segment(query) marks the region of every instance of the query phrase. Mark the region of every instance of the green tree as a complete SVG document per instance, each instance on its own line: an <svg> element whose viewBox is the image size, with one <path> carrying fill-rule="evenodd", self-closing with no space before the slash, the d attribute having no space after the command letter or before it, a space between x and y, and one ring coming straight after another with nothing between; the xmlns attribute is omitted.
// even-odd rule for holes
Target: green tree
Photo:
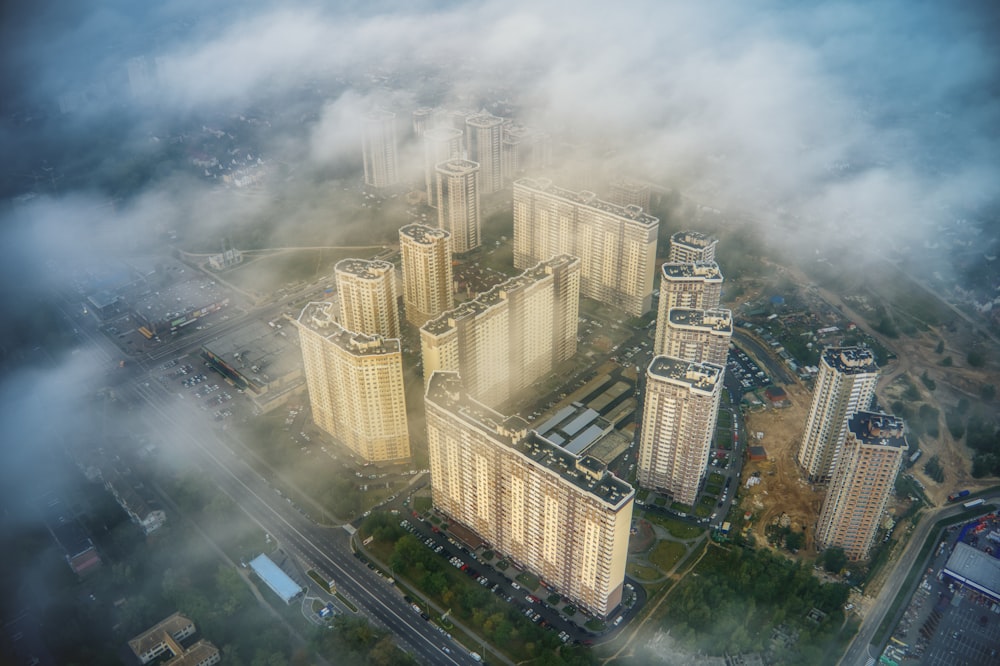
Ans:
<svg viewBox="0 0 1000 666"><path fill-rule="evenodd" d="M847 563L847 558L843 549L838 547L826 548L821 557L823 566L828 572L836 574L843 570Z"/></svg>
<svg viewBox="0 0 1000 666"><path fill-rule="evenodd" d="M804 533L792 530L785 537L785 547L789 550L794 552L800 549L804 542Z"/></svg>
<svg viewBox="0 0 1000 666"><path fill-rule="evenodd" d="M982 367L985 363L985 356L981 350L973 350L967 353L967 362L972 367Z"/></svg>
<svg viewBox="0 0 1000 666"><path fill-rule="evenodd" d="M942 354L945 348L945 344L943 340L940 340L937 345L934 351L938 354Z"/></svg>

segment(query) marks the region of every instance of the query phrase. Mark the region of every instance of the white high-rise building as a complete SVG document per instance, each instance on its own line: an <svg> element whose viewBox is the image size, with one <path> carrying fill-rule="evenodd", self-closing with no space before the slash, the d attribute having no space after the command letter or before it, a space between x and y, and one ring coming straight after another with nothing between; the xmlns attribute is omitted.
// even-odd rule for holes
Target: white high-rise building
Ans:
<svg viewBox="0 0 1000 666"><path fill-rule="evenodd" d="M433 503L449 518L469 528L506 559L524 567L545 581L547 587L600 617L607 617L621 603L635 489L609 472L604 464L591 456L576 456L532 431L521 417L502 415L468 395L457 372L436 372L430 379L425 396L427 431Z"/></svg>
<svg viewBox="0 0 1000 666"><path fill-rule="evenodd" d="M654 354L663 355L694 362L706 362L725 367L733 331L732 311L725 309L716 309L706 310L682 308L670 308L666 317L657 321L656 342L654 346Z"/></svg>
<svg viewBox="0 0 1000 666"><path fill-rule="evenodd" d="M404 306L407 321L416 326L421 326L429 320L454 307L453 291L451 237L447 231L418 224L411 224L400 228L399 235L403 278Z"/></svg>
<svg viewBox="0 0 1000 666"><path fill-rule="evenodd" d="M488 113L484 111L466 118L466 129L467 155L468 159L480 165L481 169L479 188L482 194L490 194L500 191L503 187L502 164L502 129L503 119Z"/></svg>
<svg viewBox="0 0 1000 666"><path fill-rule="evenodd" d="M307 305L295 323L299 331L305 373L313 419L316 425L340 441L365 460L376 462L404 459L410 457L410 450L400 344L398 339L387 339L348 331L335 321L333 304L314 302Z"/></svg>
<svg viewBox="0 0 1000 666"><path fill-rule="evenodd" d="M680 231L671 236L669 256L667 261L681 263L689 263L715 261L717 240L700 232L694 231Z"/></svg>
<svg viewBox="0 0 1000 666"><path fill-rule="evenodd" d="M669 309L678 307L682 308L707 310L718 308L721 298L723 276L717 264L713 262L685 263L664 263L661 267L660 293L657 317L659 321L665 321ZM662 329L658 328L657 346L663 345L659 333Z"/></svg>
<svg viewBox="0 0 1000 666"><path fill-rule="evenodd" d="M335 276L339 296L341 325L349 331L388 338L398 338L400 334L395 271L392 263L379 260L345 259L335 264Z"/></svg>
<svg viewBox="0 0 1000 666"><path fill-rule="evenodd" d="M723 384L724 367L708 363L698 363L662 356L655 356L647 368L639 443L637 480L640 486L669 494L675 501L690 505L694 505L700 484L705 475L717 418Z"/></svg>
<svg viewBox="0 0 1000 666"><path fill-rule="evenodd" d="M817 546L822 549L833 547L842 548L850 561L867 558L889 500L893 493L895 480L908 447L904 434L903 420L893 416L862 411L853 415L847 422L847 433L834 469L827 494L819 518L816 533Z"/></svg>
<svg viewBox="0 0 1000 666"><path fill-rule="evenodd" d="M362 133L362 145L365 185L377 188L384 188L396 185L399 181L399 175L395 121L395 114L384 109L376 109L363 116Z"/></svg>
<svg viewBox="0 0 1000 666"><path fill-rule="evenodd" d="M871 351L862 347L825 348L820 357L819 373L816 379L812 402L803 438L797 457L799 464L812 482L822 483L830 479L848 430L848 421L855 413L869 409L877 383L878 369Z"/></svg>
<svg viewBox="0 0 1000 666"><path fill-rule="evenodd" d="M537 265L428 322L421 329L421 348L426 382L435 370L459 371L471 395L494 407L503 404L518 391L529 386L576 352L579 299L580 261L574 257L559 255Z"/></svg>
<svg viewBox="0 0 1000 666"><path fill-rule="evenodd" d="M481 212L479 190L481 173L479 164L465 159L452 159L436 165L437 183L438 226L451 234L453 251L460 255L481 246Z"/></svg>
<svg viewBox="0 0 1000 666"><path fill-rule="evenodd" d="M557 254L570 254L581 259L581 294L621 309L630 314L640 316L651 308L659 220L643 212L637 207L621 207L600 200L591 192L574 192L553 186L549 180L522 178L514 183L513 201L514 211L514 266L522 269Z"/></svg>
<svg viewBox="0 0 1000 666"><path fill-rule="evenodd" d="M443 162L462 157L462 131L449 127L438 127L428 130L423 134L425 162L425 183L428 205L436 208L438 194L436 166Z"/></svg>

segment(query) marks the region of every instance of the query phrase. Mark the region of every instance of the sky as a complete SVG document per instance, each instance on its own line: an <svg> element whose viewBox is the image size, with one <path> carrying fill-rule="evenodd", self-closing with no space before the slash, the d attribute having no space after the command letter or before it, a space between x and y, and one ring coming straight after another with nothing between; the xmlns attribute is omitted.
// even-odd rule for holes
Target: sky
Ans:
<svg viewBox="0 0 1000 666"><path fill-rule="evenodd" d="M360 166L359 115L375 104L395 109L404 125L414 107L431 102L460 108L502 98L524 124L549 131L577 172L621 173L680 191L688 201L755 225L763 237L806 251L825 249L836 238L869 240L886 254L918 248L957 219L976 219L987 229L978 252L996 248L995 218L1000 149L1000 11L988 0L949 3L925 0L803 2L629 0L618 3L521 0L370 2L169 1L139 4L128 0L20 1L0 8L0 172L0 265L6 341L21 315L59 283L51 266L89 257L121 256L137 245L136 235L192 220L224 229L254 215L260 203L227 194L187 174L156 167L164 139L188 123L272 112L301 119L272 134L260 133L260 151L318 175L344 164ZM81 375L80 361L53 360L49 372L5 373L0 379L5 441L36 439L12 396L44 406ZM129 61L148 67L150 86L139 93L129 85ZM123 196L112 190L117 178L133 175L142 166L142 179ZM370 74L391 74L392 86L373 85Z"/></svg>

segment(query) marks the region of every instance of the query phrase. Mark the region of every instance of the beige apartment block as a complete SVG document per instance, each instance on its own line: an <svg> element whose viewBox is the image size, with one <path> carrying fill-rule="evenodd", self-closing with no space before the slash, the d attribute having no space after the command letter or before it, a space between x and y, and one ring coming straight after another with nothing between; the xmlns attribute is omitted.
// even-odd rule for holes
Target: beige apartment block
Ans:
<svg viewBox="0 0 1000 666"><path fill-rule="evenodd" d="M600 617L607 617L621 602L635 489L609 472L604 464L591 456L576 456L532 431L521 417L502 415L468 395L457 372L436 372L429 380L425 401L433 503L441 512L475 532L503 557L539 576L553 590Z"/></svg>
<svg viewBox="0 0 1000 666"><path fill-rule="evenodd" d="M345 259L335 265L335 276L339 298L340 324L349 331L388 338L398 338L400 334L395 271L392 263L379 260Z"/></svg>
<svg viewBox="0 0 1000 666"><path fill-rule="evenodd" d="M462 141L463 135L462 131L451 127L436 127L423 132L424 148L424 157L425 185L428 205L436 209L438 200L437 173L436 168L438 164L449 160L461 158L463 150Z"/></svg>
<svg viewBox="0 0 1000 666"><path fill-rule="evenodd" d="M503 190L502 161L502 149L503 119L484 111L467 117L465 121L466 129L467 155L468 159L480 165L479 186L481 194L491 194Z"/></svg>
<svg viewBox="0 0 1000 666"><path fill-rule="evenodd" d="M307 386L314 423L367 461L378 462L406 459L410 453L400 341L349 331L335 321L333 303L314 302L307 304L295 322L299 331Z"/></svg>
<svg viewBox="0 0 1000 666"><path fill-rule="evenodd" d="M535 266L426 323L420 330L425 382L438 370L459 371L471 395L491 406L503 405L517 391L533 383L553 369L555 365L573 356L576 350L579 303L580 260L561 254Z"/></svg>
<svg viewBox="0 0 1000 666"><path fill-rule="evenodd" d="M472 161L461 159L452 159L436 165L437 183L438 226L452 234L452 247L454 252L460 254L468 252L481 245L481 209L479 193L479 184L481 180L480 165Z"/></svg>
<svg viewBox="0 0 1000 666"><path fill-rule="evenodd" d="M889 499L894 491L895 480L908 446L904 436L904 422L895 416L861 411L850 417L847 426L847 434L831 478L828 492L820 513L816 534L818 548L840 547L850 560L862 560L867 558Z"/></svg>
<svg viewBox="0 0 1000 666"><path fill-rule="evenodd" d="M362 149L365 184L377 188L384 188L396 185L399 181L399 175L395 121L395 113L382 109L376 109L364 115L362 119Z"/></svg>
<svg viewBox="0 0 1000 666"><path fill-rule="evenodd" d="M679 263L689 263L715 261L717 240L700 232L694 231L680 231L671 236L668 261Z"/></svg>
<svg viewBox="0 0 1000 666"><path fill-rule="evenodd" d="M553 186L550 180L523 178L515 181L513 195L514 221L514 266L522 269L557 254L568 254L581 259L581 294L620 309L634 316L641 316L651 308L659 220L645 213L637 206L622 207L600 200L593 192L576 192Z"/></svg>
<svg viewBox="0 0 1000 666"><path fill-rule="evenodd" d="M705 475L717 418L723 384L724 366L693 362L662 356L655 356L646 370L646 386L639 443L637 481L640 486L668 494L678 503L694 504L701 481Z"/></svg>
<svg viewBox="0 0 1000 666"><path fill-rule="evenodd" d="M878 369L871 351L861 347L831 347L823 350L820 358L819 373L815 381L812 401L802 441L797 454L797 461L812 483L822 483L830 479L848 430L848 420L856 413L870 408L878 377Z"/></svg>
<svg viewBox="0 0 1000 666"><path fill-rule="evenodd" d="M724 279L717 262L705 262L687 263L665 262L661 267L660 294L658 308L658 320L665 320L668 310L676 307L707 310L718 308L721 298L722 283Z"/></svg>
<svg viewBox="0 0 1000 666"><path fill-rule="evenodd" d="M689 361L710 363L725 367L729 346L733 332L733 323L732 312L727 309L716 309L704 310L675 307L668 310L666 318L658 319L653 353Z"/></svg>
<svg viewBox="0 0 1000 666"><path fill-rule="evenodd" d="M625 179L621 179L610 182L608 190L608 202L624 207L631 206L637 206L649 212L650 200L650 189L649 185L642 183Z"/></svg>
<svg viewBox="0 0 1000 666"><path fill-rule="evenodd" d="M410 224L401 228L399 234L403 281L403 301L407 321L418 327L454 306L453 290L451 236L448 231L419 224Z"/></svg>

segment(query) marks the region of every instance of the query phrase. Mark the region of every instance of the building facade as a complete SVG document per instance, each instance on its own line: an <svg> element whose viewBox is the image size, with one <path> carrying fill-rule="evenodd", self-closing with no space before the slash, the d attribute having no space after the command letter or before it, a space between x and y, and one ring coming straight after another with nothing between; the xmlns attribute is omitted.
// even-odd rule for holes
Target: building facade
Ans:
<svg viewBox="0 0 1000 666"><path fill-rule="evenodd" d="M669 494L677 502L693 505L706 470L716 423L723 384L724 366L686 361L664 356L655 356L647 368L639 444L637 481L640 486Z"/></svg>
<svg viewBox="0 0 1000 666"><path fill-rule="evenodd" d="M580 280L580 260L561 254L537 265L428 322L420 330L425 383L436 370L459 371L470 394L490 406L502 405L517 391L533 383L576 352Z"/></svg>
<svg viewBox="0 0 1000 666"><path fill-rule="evenodd" d="M671 236L669 256L667 261L682 263L687 263L715 261L717 240L700 232L694 231L680 231Z"/></svg>
<svg viewBox="0 0 1000 666"><path fill-rule="evenodd" d="M706 310L718 308L721 298L723 277L717 263L713 262L683 263L668 262L661 265L661 277L657 321L665 320L670 309L675 307Z"/></svg>
<svg viewBox="0 0 1000 666"><path fill-rule="evenodd" d="M437 177L437 201L439 220L438 226L451 234L453 251L460 254L468 252L481 246L480 165L472 161L461 159L453 159L438 164L435 169Z"/></svg>
<svg viewBox="0 0 1000 666"><path fill-rule="evenodd" d="M871 351L860 347L831 348L822 351L811 406L802 441L797 454L797 462L813 483L823 483L830 479L840 451L848 430L848 419L856 413L870 407L878 376L878 369Z"/></svg>
<svg viewBox="0 0 1000 666"><path fill-rule="evenodd" d="M425 183L428 205L436 209L438 200L437 173L436 168L438 164L454 159L461 159L463 150L462 141L462 131L451 127L436 127L423 132L424 154Z"/></svg>
<svg viewBox="0 0 1000 666"><path fill-rule="evenodd" d="M340 323L346 329L353 332L390 338L398 338L400 334L395 271L392 263L380 260L346 259L335 264L335 276L339 297Z"/></svg>
<svg viewBox="0 0 1000 666"><path fill-rule="evenodd" d="M429 320L454 307L452 265L451 235L447 231L418 224L411 224L401 228L399 234L403 281L403 300L406 319L415 326L421 326Z"/></svg>
<svg viewBox="0 0 1000 666"><path fill-rule="evenodd" d="M465 391L457 372L436 372L429 381L425 398L433 503L440 511L477 533L493 549L542 578L548 587L598 616L607 618L621 602L635 489L608 472L604 464L589 456L575 456L528 429L528 424L518 416L507 417L474 400Z"/></svg>
<svg viewBox="0 0 1000 666"><path fill-rule="evenodd" d="M410 457L410 452L400 344L398 339L389 339L348 331L335 321L333 304L314 302L308 304L295 322L299 331L307 386L314 423L367 461L378 462L404 459Z"/></svg>
<svg viewBox="0 0 1000 666"><path fill-rule="evenodd" d="M503 119L483 111L465 118L466 130L467 152L468 159L479 164L481 168L479 188L482 194L491 194L503 190L502 163L502 132Z"/></svg>
<svg viewBox="0 0 1000 666"><path fill-rule="evenodd" d="M657 320L654 354L663 355L694 362L706 362L725 367L727 359L729 346L733 332L733 323L732 312L727 309L701 310L675 307L668 310L666 317Z"/></svg>
<svg viewBox="0 0 1000 666"><path fill-rule="evenodd" d="M648 185L630 180L621 179L610 182L608 189L608 198L609 202L623 207L632 206L637 206L641 208L645 211L649 211L650 201L650 188Z"/></svg>
<svg viewBox="0 0 1000 666"><path fill-rule="evenodd" d="M524 268L557 254L568 254L581 259L581 294L621 309L632 315L641 316L651 308L659 219L644 213L637 207L622 207L599 200L592 192L574 192L553 186L549 180L522 178L514 183L513 201L514 215L514 263L516 268Z"/></svg>
<svg viewBox="0 0 1000 666"><path fill-rule="evenodd" d="M364 115L362 122L362 147L365 185L376 188L384 188L396 185L399 181L399 174L395 120L395 114L387 110L377 109Z"/></svg>
<svg viewBox="0 0 1000 666"><path fill-rule="evenodd" d="M820 513L816 534L817 546L822 549L833 547L842 548L850 561L867 558L889 499L894 491L894 483L908 446L904 436L904 422L895 416L861 411L853 415L847 423L847 434L835 466L827 495Z"/></svg>

